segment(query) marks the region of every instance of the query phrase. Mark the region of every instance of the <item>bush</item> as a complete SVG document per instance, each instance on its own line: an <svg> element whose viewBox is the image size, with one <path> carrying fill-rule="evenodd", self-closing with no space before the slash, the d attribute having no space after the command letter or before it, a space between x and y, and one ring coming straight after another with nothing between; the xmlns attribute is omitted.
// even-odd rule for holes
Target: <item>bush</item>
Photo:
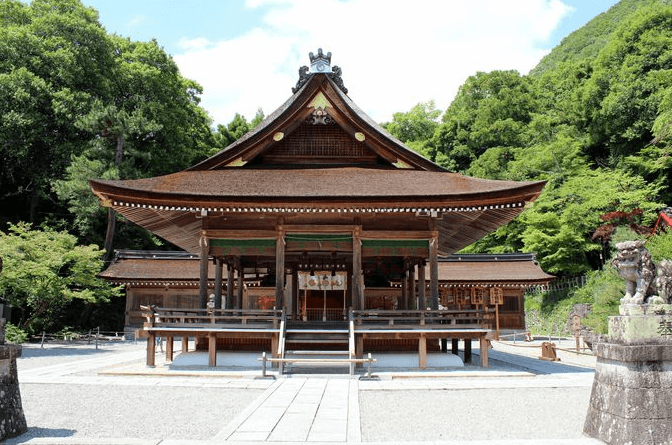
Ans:
<svg viewBox="0 0 672 445"><path fill-rule="evenodd" d="M19 344L27 342L28 335L25 331L14 325L8 322L5 326L5 340L10 343Z"/></svg>

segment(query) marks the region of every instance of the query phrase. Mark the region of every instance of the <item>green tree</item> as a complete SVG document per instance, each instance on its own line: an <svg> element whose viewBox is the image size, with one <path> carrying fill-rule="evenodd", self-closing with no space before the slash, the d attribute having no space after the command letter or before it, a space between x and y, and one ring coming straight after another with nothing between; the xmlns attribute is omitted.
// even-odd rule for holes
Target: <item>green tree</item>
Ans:
<svg viewBox="0 0 672 445"><path fill-rule="evenodd" d="M54 181L54 190L61 200L67 201L79 230L96 227L97 223L88 219L100 217L101 212L81 212L93 204L88 184L82 176L83 171L97 178L131 179L168 173L185 168L206 156L215 142L209 127L210 119L198 105L201 88L192 81L182 78L175 63L155 41L135 42L116 36L111 36L115 65L111 74L109 96L95 99L88 113L75 118L75 125L92 136L83 156L74 156L63 180ZM104 249L108 255L112 252L117 215L110 209L107 213L107 225Z"/></svg>
<svg viewBox="0 0 672 445"><path fill-rule="evenodd" d="M94 98L106 96L109 85L108 77L113 65L111 48L105 31L99 23L96 11L83 5L77 0L34 0L30 5L14 0L0 1L0 16L3 20L0 29L0 161L0 207L13 210L15 217L36 221L38 205L42 211L48 210L50 179L62 175L72 154L81 154L90 136L73 125L73 117L87 113Z"/></svg>
<svg viewBox="0 0 672 445"><path fill-rule="evenodd" d="M0 275L0 294L13 306L27 309L30 315L21 322L21 327L30 329L33 333L49 328L60 310L73 299L79 299L91 302L103 302L120 295L120 288L113 287L95 275L102 270L101 250L95 245L78 245L75 237L65 232L46 228L37 231L25 222L14 225L10 224L8 232L0 232L0 255L3 259L3 271Z"/></svg>
<svg viewBox="0 0 672 445"><path fill-rule="evenodd" d="M471 163L491 147L521 147L526 145L525 130L537 106L529 80L515 71L495 71L488 73L480 72L470 77L460 88L456 97L442 117L443 123L437 128L432 142L438 151L447 157L449 169L457 171L466 171Z"/></svg>

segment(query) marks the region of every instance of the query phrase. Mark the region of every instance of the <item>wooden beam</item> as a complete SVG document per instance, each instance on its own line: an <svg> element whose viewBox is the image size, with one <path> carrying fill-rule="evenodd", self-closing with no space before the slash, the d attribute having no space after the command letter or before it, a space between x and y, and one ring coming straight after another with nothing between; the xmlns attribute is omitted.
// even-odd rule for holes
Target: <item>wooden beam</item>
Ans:
<svg viewBox="0 0 672 445"><path fill-rule="evenodd" d="M189 336L185 335L186 336L182 336L181 347L181 352L185 353L188 352L188 348Z"/></svg>
<svg viewBox="0 0 672 445"><path fill-rule="evenodd" d="M232 230L210 229L202 232L210 239L239 239L243 240L250 239L274 239L278 233L273 230Z"/></svg>
<svg viewBox="0 0 672 445"><path fill-rule="evenodd" d="M362 231L362 239L381 239L404 240L430 240L432 236L432 231L395 231L373 230Z"/></svg>
<svg viewBox="0 0 672 445"><path fill-rule="evenodd" d="M283 307L284 286L285 276L285 233L283 227L284 219L280 217L277 225L276 242L276 261L275 294L275 309L282 309Z"/></svg>
<svg viewBox="0 0 672 445"><path fill-rule="evenodd" d="M208 240L205 236L201 236L199 242L201 250L200 251L200 271L199 294L199 308L205 309L207 304L208 295L207 294L208 274L208 270L209 244Z"/></svg>
<svg viewBox="0 0 672 445"><path fill-rule="evenodd" d="M282 226L287 234L319 234L323 233L336 235L341 234L346 235L350 235L356 227L353 225L301 225L298 224L294 225L289 224Z"/></svg>

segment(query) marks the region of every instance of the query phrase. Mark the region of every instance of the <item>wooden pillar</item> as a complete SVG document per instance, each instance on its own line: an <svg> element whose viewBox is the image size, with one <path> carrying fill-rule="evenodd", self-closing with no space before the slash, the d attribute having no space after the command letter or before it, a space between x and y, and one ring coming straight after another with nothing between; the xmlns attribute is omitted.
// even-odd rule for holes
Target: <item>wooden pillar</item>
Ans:
<svg viewBox="0 0 672 445"><path fill-rule="evenodd" d="M226 294L225 309L233 309L233 303L234 281L234 273L235 269L233 261L227 261L227 283Z"/></svg>
<svg viewBox="0 0 672 445"><path fill-rule="evenodd" d="M419 367L423 369L427 368L427 340L425 335L421 333L419 340L419 346L418 350L419 360Z"/></svg>
<svg viewBox="0 0 672 445"><path fill-rule="evenodd" d="M283 218L280 218L277 225L276 252L276 266L275 289L275 310L283 309L283 304L285 277L285 233L283 227Z"/></svg>
<svg viewBox="0 0 672 445"><path fill-rule="evenodd" d="M418 289L419 305L420 305L419 309L426 310L427 306L425 292L426 283L425 270L425 263L423 260L418 266Z"/></svg>
<svg viewBox="0 0 672 445"><path fill-rule="evenodd" d="M244 280L244 270L242 262L242 258L238 258L237 265L237 281L236 294L235 309L242 309L243 300Z"/></svg>
<svg viewBox="0 0 672 445"><path fill-rule="evenodd" d="M288 320L296 320L296 316L298 313L297 309L298 305L299 297L299 283L298 268L296 266L292 271L291 301L289 305L289 309Z"/></svg>
<svg viewBox="0 0 672 445"><path fill-rule="evenodd" d="M189 337L187 336L182 336L181 347L181 351L184 353L188 352L188 347Z"/></svg>
<svg viewBox="0 0 672 445"><path fill-rule="evenodd" d="M459 339L456 338L452 338L452 347L451 351L453 355L459 355Z"/></svg>
<svg viewBox="0 0 672 445"><path fill-rule="evenodd" d="M353 286L352 290L353 308L356 310L364 310L365 308L364 295L362 287L362 274L361 237L362 227L358 225L355 228L353 232L353 263L352 284Z"/></svg>
<svg viewBox="0 0 672 445"><path fill-rule="evenodd" d="M209 367L217 367L217 347L216 349L217 342L217 338L215 333L212 332L208 334L208 340L209 362Z"/></svg>
<svg viewBox="0 0 672 445"><path fill-rule="evenodd" d="M174 340L172 336L167 336L166 341L166 352L165 350L166 356L166 361L171 362L172 362L173 358L173 352Z"/></svg>
<svg viewBox="0 0 672 445"><path fill-rule="evenodd" d="M481 358L480 363L481 367L485 367L485 368L489 367L488 358L489 341L483 336L481 336L480 339L480 356Z"/></svg>
<svg viewBox="0 0 672 445"><path fill-rule="evenodd" d="M408 296L406 309L411 309L415 304L415 265L410 262L408 273Z"/></svg>
<svg viewBox="0 0 672 445"><path fill-rule="evenodd" d="M147 366L154 367L155 365L155 352L156 338L154 333L150 331L147 337L147 351L146 362Z"/></svg>
<svg viewBox="0 0 672 445"><path fill-rule="evenodd" d="M401 301L398 309L404 310L408 309L408 271L404 271L403 274L401 286L402 290Z"/></svg>
<svg viewBox="0 0 672 445"><path fill-rule="evenodd" d="M200 271L199 294L199 309L205 309L207 304L208 297L207 293L208 275L208 267L209 245L208 240L205 236L201 236L199 243L201 248L200 257Z"/></svg>
<svg viewBox="0 0 672 445"><path fill-rule="evenodd" d="M218 309L222 308L222 292L223 270L223 261L221 257L216 257L215 278L215 285L214 296L215 294L214 308Z"/></svg>
<svg viewBox="0 0 672 445"><path fill-rule="evenodd" d="M470 363L472 362L471 345L471 338L465 338L464 341L464 363Z"/></svg>
<svg viewBox="0 0 672 445"><path fill-rule="evenodd" d="M438 232L434 231L429 243L430 277L430 299L431 303L430 306L432 310L438 310L439 303L438 286L439 279L438 278Z"/></svg>

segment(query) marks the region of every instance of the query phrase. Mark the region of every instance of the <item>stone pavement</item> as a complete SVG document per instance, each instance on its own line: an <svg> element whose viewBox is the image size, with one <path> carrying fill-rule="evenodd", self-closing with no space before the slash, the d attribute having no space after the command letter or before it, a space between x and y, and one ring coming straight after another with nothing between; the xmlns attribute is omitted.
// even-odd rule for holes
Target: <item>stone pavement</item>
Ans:
<svg viewBox="0 0 672 445"><path fill-rule="evenodd" d="M257 391L258 397L242 403L241 409L224 422L216 433L207 437L188 438L157 432L143 436L100 437L98 432L74 418L70 419L69 433L56 437L31 437L30 433L6 442L10 444L153 444L170 445L227 443L233 445L267 442L279 445L314 443L339 444L346 442L374 444L391 443L411 444L526 445L542 443L551 445L600 444L597 440L584 437L580 432L552 431L545 425L532 426L546 431L547 435L525 430L518 439L499 434L508 422L529 422L518 413L500 413L506 420L479 435L469 436L469 420L448 430L448 436L428 440L412 434L417 425L405 424L403 419L423 418L420 413L404 413L404 406L413 403L421 407L424 398L435 412L442 412L443 401L470 400L468 394L502 398L501 404L506 407L506 398L518 393L522 398L548 394L561 395L564 390L581 395L582 401L590 391L593 375L590 356L563 355L560 364L536 359L537 349L496 342L490 353L491 369L484 369L473 366L451 369L388 369L375 372L376 379L362 380L345 375L295 374L261 379L259 369L210 369L170 370L159 360L155 369L144 368L144 349L142 345L81 357L66 356L61 359L36 358L32 366L29 352L18 371L23 393L50 385L73 388L97 388L101 391L129 386L159 388L239 389ZM159 404L155 408L165 422L186 422L201 413L162 412ZM529 412L532 416L547 401L534 399ZM439 421L428 419L427 428L441 429L445 425ZM387 409L403 420L385 423ZM29 428L40 427L31 422L31 408L24 405ZM384 439L376 440L376 428L385 428L388 434ZM462 439L450 439L451 429L458 427L465 429L453 435ZM360 412L361 405L382 412ZM63 425L53 423L52 431L62 431ZM49 425L49 416L36 421ZM543 419L554 419L552 412Z"/></svg>

